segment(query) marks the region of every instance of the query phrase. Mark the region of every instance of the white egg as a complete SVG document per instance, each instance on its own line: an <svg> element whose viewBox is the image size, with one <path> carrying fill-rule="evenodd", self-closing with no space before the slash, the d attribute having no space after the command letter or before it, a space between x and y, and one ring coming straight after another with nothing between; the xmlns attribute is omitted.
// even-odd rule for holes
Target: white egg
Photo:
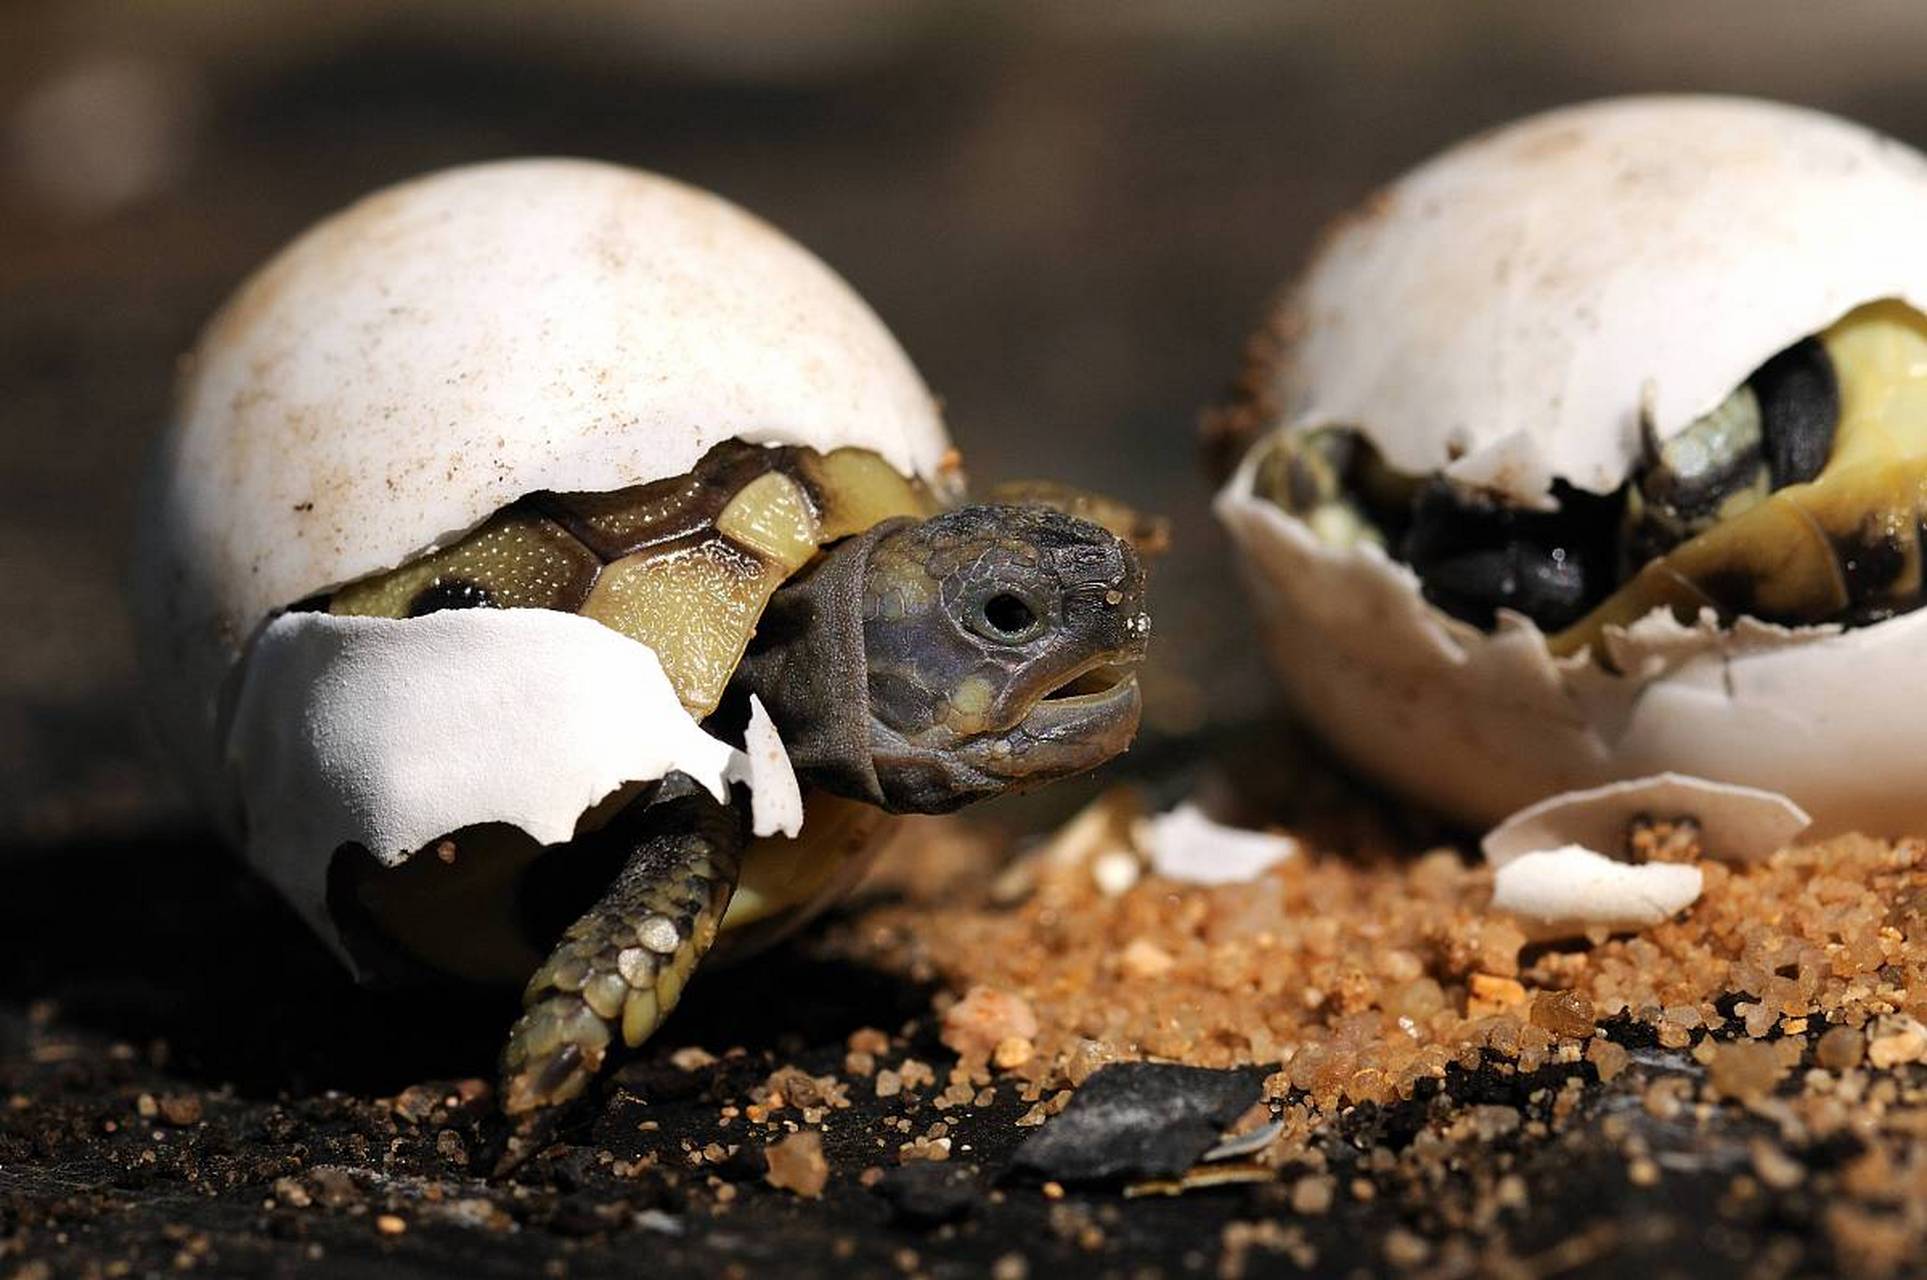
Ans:
<svg viewBox="0 0 1927 1280"><path fill-rule="evenodd" d="M1647 96L1555 110L1474 138L1410 172L1337 227L1279 308L1269 361L1248 380L1265 427L1295 434L1333 425L1357 430L1397 473L1445 476L1522 508L1553 508L1552 481L1602 495L1620 488L1655 443L1672 439L1727 397L1770 357L1864 304L1890 298L1927 310L1927 158L1895 141L1817 112L1743 99ZM1855 627L1772 625L1747 617L1680 622L1665 608L1606 631L1596 650L1555 656L1532 620L1502 609L1488 633L1428 604L1414 571L1377 546L1329 538L1255 492L1257 448L1218 496L1217 509L1240 549L1273 663L1293 703L1346 757L1407 793L1463 820L1483 825L1556 792L1671 770L1781 792L1811 812L1817 832L1927 830L1927 796L1911 766L1927 753L1927 723L1914 694L1927 661L1927 610Z"/></svg>
<svg viewBox="0 0 1927 1280"><path fill-rule="evenodd" d="M325 868L339 843L361 843L389 863L464 823L509 822L543 841L566 839L580 815L617 787L680 768L721 791L726 777L767 776L779 802L794 786L772 732L745 758L705 734L681 707L650 650L582 617L546 611L467 610L402 622L285 612L292 605L445 544L532 491L611 491L681 474L721 441L867 449L945 493L949 443L933 398L890 333L844 282L796 243L724 200L650 173L580 160L532 159L446 170L374 194L306 232L253 275L210 323L186 363L140 516L133 600L145 685L161 740L211 814L325 934ZM757 795L760 829L795 823Z"/></svg>

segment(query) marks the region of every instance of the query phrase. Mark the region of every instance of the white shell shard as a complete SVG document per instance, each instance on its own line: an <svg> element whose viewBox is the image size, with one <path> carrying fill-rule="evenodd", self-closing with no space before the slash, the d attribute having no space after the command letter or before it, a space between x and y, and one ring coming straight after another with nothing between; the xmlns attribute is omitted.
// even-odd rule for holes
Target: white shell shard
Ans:
<svg viewBox="0 0 1927 1280"><path fill-rule="evenodd" d="M1495 875L1491 908L1519 917L1539 939L1582 933L1594 925L1615 929L1634 929L1658 924L1696 901L1703 888L1703 876L1698 867L1669 863L1627 864L1575 844L1559 848L1526 853L1504 864Z"/></svg>
<svg viewBox="0 0 1927 1280"><path fill-rule="evenodd" d="M1253 492L1250 460L1217 499L1216 510L1238 547L1273 665L1298 711L1347 759L1440 811L1482 829L1550 795L1673 771L1783 794L1811 816L1815 837L1857 830L1884 836L1927 830L1927 795L1912 767L1927 755L1927 719L1904 691L1918 688L1927 641L1927 609L1849 631L1743 625L1726 632L1651 618L1613 640L1624 675L1606 671L1582 657L1554 661L1531 622L1508 617L1488 636L1428 606L1411 571L1374 547L1338 548L1320 542L1301 523Z"/></svg>
<svg viewBox="0 0 1927 1280"><path fill-rule="evenodd" d="M1139 821L1135 841L1144 852L1151 870L1162 877L1191 884L1220 885L1250 882L1275 865L1297 855L1300 845L1292 837L1232 827L1214 821L1193 803L1181 803L1170 811Z"/></svg>
<svg viewBox="0 0 1927 1280"><path fill-rule="evenodd" d="M804 809L800 786L778 731L759 696L752 694L749 699L750 717L745 733L745 751L734 753L726 775L730 781L747 785L751 796L752 833L758 837L781 833L794 839L803 825Z"/></svg>
<svg viewBox="0 0 1927 1280"><path fill-rule="evenodd" d="M227 748L242 800L246 854L325 938L336 937L325 907L327 868L338 847L356 843L391 867L462 827L489 822L511 823L544 844L571 839L584 812L626 783L652 780L679 769L725 800L730 778L758 772L735 763L741 753L703 732L684 710L651 650L589 619L553 610L449 610L409 620L289 613L267 626L251 653Z"/></svg>
<svg viewBox="0 0 1927 1280"><path fill-rule="evenodd" d="M1629 823L1643 814L1661 820L1685 816L1698 822L1702 849L1708 857L1733 861L1758 861L1788 844L1811 824L1807 814L1783 794L1672 773L1663 774L1550 797L1512 815L1485 835L1480 845L1488 862L1498 866L1537 851L1571 844L1602 850L1620 847Z"/></svg>
<svg viewBox="0 0 1927 1280"><path fill-rule="evenodd" d="M1449 474L1503 491L1522 505L1545 502L1550 477L1602 492L1618 486L1640 455L1641 415L1663 439L1718 403L1767 358L1872 299L1927 300L1927 159L1864 128L1803 109L1726 97L1645 97L1586 104L1534 117L1471 140L1411 172L1334 232L1286 303L1269 396L1282 426L1355 426L1402 472ZM1504 611L1489 635L1429 607L1411 570L1374 547L1331 547L1254 491L1250 457L1217 498L1217 510L1240 550L1274 668L1299 712L1354 764L1469 825L1486 827L1548 795L1675 771L1783 794L1812 815L1815 835L1927 831L1927 795L1911 765L1927 755L1927 721L1909 699L1927 650L1927 610L1860 628L1684 625L1661 613L1605 636L1611 671L1583 656L1554 660L1538 627Z"/></svg>
<svg viewBox="0 0 1927 1280"><path fill-rule="evenodd" d="M893 338L864 303L822 263L771 227L723 200L653 174L582 160L534 159L447 170L376 193L307 232L252 277L207 328L183 372L174 419L162 444L139 528L134 604L145 675L164 742L213 811L232 811L220 771L221 707L241 652L274 610L416 556L532 491L612 490L682 473L723 439L872 449L901 470L942 484L946 438L934 400Z"/></svg>
<svg viewBox="0 0 1927 1280"><path fill-rule="evenodd" d="M1642 407L1663 440L1715 406L1769 356L1867 302L1891 296L1927 307L1927 158L1888 137L1818 112L1755 100L1702 96L1620 98L1550 111L1475 137L1408 173L1337 227L1285 306L1289 346L1271 390L1287 424L1357 426L1398 470L1420 475L1452 467L1532 502L1548 473L1598 493L1616 488L1639 457Z"/></svg>

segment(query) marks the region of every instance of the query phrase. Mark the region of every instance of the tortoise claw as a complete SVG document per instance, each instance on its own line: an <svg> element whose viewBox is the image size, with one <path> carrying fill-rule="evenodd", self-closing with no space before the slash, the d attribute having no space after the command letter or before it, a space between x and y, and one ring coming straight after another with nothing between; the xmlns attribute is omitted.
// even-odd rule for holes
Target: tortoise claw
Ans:
<svg viewBox="0 0 1927 1280"><path fill-rule="evenodd" d="M570 927L524 991L525 1011L512 1028L501 1058L500 1107L513 1126L496 1173L507 1173L555 1137L564 1111L584 1096L617 1042L637 1048L673 1009L686 980L712 942L736 884L745 832L738 812L697 788L657 799L640 813L631 856L601 900Z"/></svg>

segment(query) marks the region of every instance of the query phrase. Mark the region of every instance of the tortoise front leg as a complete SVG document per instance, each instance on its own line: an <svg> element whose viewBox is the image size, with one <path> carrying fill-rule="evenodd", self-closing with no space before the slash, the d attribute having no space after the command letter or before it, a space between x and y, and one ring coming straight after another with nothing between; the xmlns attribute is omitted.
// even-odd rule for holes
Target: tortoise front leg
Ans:
<svg viewBox="0 0 1927 1280"><path fill-rule="evenodd" d="M633 852L603 897L570 927L524 989L524 1013L509 1033L501 1064L501 1108L515 1125L501 1169L521 1163L552 1130L562 1107L580 1096L601 1068L617 1033L628 1047L638 1047L673 1009L692 970L711 945L737 883L746 833L737 808L720 803L684 775L671 774L639 817Z"/></svg>

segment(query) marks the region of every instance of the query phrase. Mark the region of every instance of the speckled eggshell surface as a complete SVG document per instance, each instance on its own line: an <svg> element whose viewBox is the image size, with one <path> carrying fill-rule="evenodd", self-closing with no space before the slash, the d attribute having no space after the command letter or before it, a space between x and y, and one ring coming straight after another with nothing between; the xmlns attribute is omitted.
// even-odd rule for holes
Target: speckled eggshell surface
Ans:
<svg viewBox="0 0 1927 1280"><path fill-rule="evenodd" d="M660 740L623 758L716 780L729 754L683 715L647 649L565 614L512 620L455 615L422 632L281 610L448 542L531 491L608 491L681 474L721 440L864 448L945 490L948 440L932 396L878 317L825 265L771 227L724 200L650 173L590 161L536 158L443 171L381 191L316 225L261 268L211 321L184 367L175 411L160 445L140 518L133 602L146 687L162 742L228 833L241 840L248 810L308 804L343 816L334 826L281 813L279 830L368 832L387 840L466 816L446 795L396 810L393 788L355 781L411 752L453 768L433 715L411 730L391 717L365 738L325 720L375 716L370 687L403 688L411 662L471 652L499 724L536 726L542 738L491 763L510 795L549 797L513 812L491 804L488 771L455 774L481 820L513 820L546 839L564 836L583 806L611 788L608 715L588 714L595 732L562 732L583 716L554 710L554 696L584 697L600 677L624 685L609 701L644 717L626 731ZM304 798L287 784L302 753L331 765L349 791ZM274 673L250 673L243 699L244 654L269 625L279 628ZM536 654L588 668L551 682ZM290 752L278 761L235 758L277 741ZM314 727L305 744L285 742L290 716ZM236 705L254 707L245 734L233 732ZM472 737L501 756L501 734Z"/></svg>
<svg viewBox="0 0 1927 1280"><path fill-rule="evenodd" d="M1449 474L1543 504L1553 476L1599 492L1618 487L1638 459L1641 407L1664 437L1715 405L1768 357L1865 302L1892 296L1927 305L1927 160L1898 142L1812 111L1741 99L1656 97L1601 102L1555 111L1481 135L1411 172L1337 229L1289 296L1275 328L1283 341L1268 387L1275 427L1356 426L1401 471ZM1272 663L1294 705L1345 757L1409 794L1471 824L1488 825L1551 794L1670 771L1781 792L1812 814L1815 833L1927 831L1927 797L1912 764L1927 756L1927 723L1918 694L1927 660L1927 611L1852 630L1775 628L1743 618L1728 630L1655 614L1608 638L1614 671L1582 655L1555 661L1532 622L1504 612L1490 635L1444 615L1423 600L1415 574L1374 546L1332 547L1254 490L1255 457L1249 457L1219 495L1216 508L1238 547Z"/></svg>

